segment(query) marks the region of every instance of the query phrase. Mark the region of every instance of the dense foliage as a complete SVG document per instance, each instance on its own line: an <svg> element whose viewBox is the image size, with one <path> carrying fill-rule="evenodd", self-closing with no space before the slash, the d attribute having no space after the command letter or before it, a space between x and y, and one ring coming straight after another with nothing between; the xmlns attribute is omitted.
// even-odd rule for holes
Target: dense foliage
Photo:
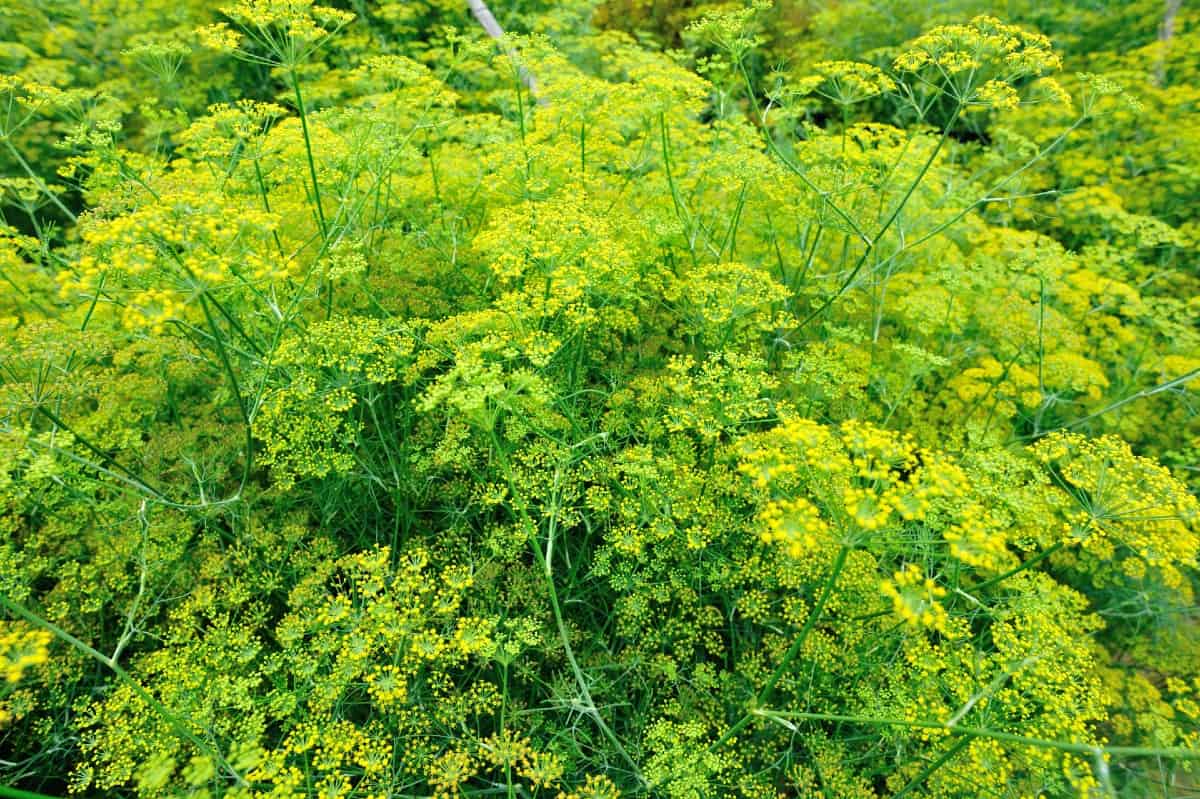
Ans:
<svg viewBox="0 0 1200 799"><path fill-rule="evenodd" d="M239 1L8 0L0 10L0 628L0 787L0 795L240 797L636 797L1178 797L1200 792L1200 502L1200 60L1200 12L1172 1L814 0L751 5L635 0L492 3L511 38L493 42L458 0Z"/></svg>

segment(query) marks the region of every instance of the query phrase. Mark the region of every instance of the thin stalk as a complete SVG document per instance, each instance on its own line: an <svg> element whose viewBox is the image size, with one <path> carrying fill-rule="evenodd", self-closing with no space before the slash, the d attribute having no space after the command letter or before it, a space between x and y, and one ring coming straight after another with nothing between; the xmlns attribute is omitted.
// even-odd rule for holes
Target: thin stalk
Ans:
<svg viewBox="0 0 1200 799"><path fill-rule="evenodd" d="M835 293L828 298L816 309L809 314L799 323L798 328L803 328L807 323L821 314L842 296L850 287L870 256L874 252L879 241L893 225L930 169L949 137L949 132L957 120L962 110L961 104L955 111L930 155L923 164L917 176L909 186L898 204L873 239L868 241L863 252L848 275Z"/></svg>
<svg viewBox="0 0 1200 799"><path fill-rule="evenodd" d="M150 496L160 505L187 512L199 510L206 510L220 506L231 505L242 500L237 496L219 500L188 504L175 502L159 493L143 482L107 468L100 464L87 460L66 449L44 444L35 440L29 440L28 445L43 448L84 467L93 470L133 489L138 496ZM109 460L106 455L102 458ZM69 432L70 428L64 428Z"/></svg>
<svg viewBox="0 0 1200 799"><path fill-rule="evenodd" d="M205 293L205 297L229 323L234 330L247 342L256 355L262 358L266 355L254 339L248 335L240 323L224 307L211 293Z"/></svg>
<svg viewBox="0 0 1200 799"><path fill-rule="evenodd" d="M246 450L243 460L243 472L237 494L240 496L248 481L252 466L253 450L253 435L252 420L245 398L242 393L223 341L208 305L208 298L206 294L200 294L200 303L208 325L212 333L219 357L230 382L244 426L244 445Z"/></svg>
<svg viewBox="0 0 1200 799"><path fill-rule="evenodd" d="M969 587L970 592L974 593L980 590L991 587L1020 572L1028 569L1062 549L1066 545L1062 542L1057 542L1032 558L1013 568L1003 573L978 584Z"/></svg>
<svg viewBox="0 0 1200 799"><path fill-rule="evenodd" d="M6 146L10 153L22 167L39 188L57 208L65 214L72 223L77 222L77 215L67 208L49 188L49 187L33 169L7 137L3 137Z"/></svg>
<svg viewBox="0 0 1200 799"><path fill-rule="evenodd" d="M1089 118L1085 115L1078 119L1051 142L1032 157L1016 170L1000 180L986 192L986 196L963 207L950 218L889 256L889 260L897 257L907 251L915 249L954 225L975 209L990 202L1006 201L1011 198L1000 198L992 196L1040 161L1053 150ZM1038 196L1041 192L1022 196Z"/></svg>
<svg viewBox="0 0 1200 799"><path fill-rule="evenodd" d="M733 261L735 252L736 242L736 234L745 205L748 186L748 183L744 181L741 188L730 224L729 228L724 239L721 244L719 258L728 246L729 251L729 260Z"/></svg>
<svg viewBox="0 0 1200 799"><path fill-rule="evenodd" d="M557 508L551 514L549 523L550 527L547 551L543 552L532 534L527 542L544 575L558 634L567 660L586 706L585 710L621 757L626 761L643 787L647 784L636 763L622 745L614 732L602 718L591 694L570 642L553 576L551 563L553 538L556 531L557 513ZM491 434L494 451L499 459L515 501L519 496L507 457L494 429ZM523 520L530 529L536 529L523 504L518 504L519 512Z"/></svg>
<svg viewBox="0 0 1200 799"><path fill-rule="evenodd" d="M746 727L757 713L759 708L769 700L774 689L798 654L822 613L823 609L835 586L837 580L844 566L851 548L847 545L843 545L836 556L818 599L804 625L772 674L755 697L752 708L745 714L714 743L709 748L709 752L718 750L739 732Z"/></svg>
<svg viewBox="0 0 1200 799"><path fill-rule="evenodd" d="M776 720L794 720L831 721L880 726L891 726L921 729L941 730L954 735L962 735L974 738L984 738L1022 745L1101 757L1105 755L1116 755L1128 757L1159 757L1182 760L1200 760L1200 750L1172 747L1107 746L1037 738L981 728L931 721L911 721L902 719L865 717L837 714L777 711L768 709L754 710L755 715Z"/></svg>
<svg viewBox="0 0 1200 799"><path fill-rule="evenodd" d="M53 424L69 433L81 444L104 462L108 463L122 475L125 480L159 500L167 500L166 496L148 483L137 473L126 467L92 443L87 437L80 434L70 427L61 418L39 403L34 406L34 411L42 414ZM108 471L103 466L99 466L101 470Z"/></svg>
<svg viewBox="0 0 1200 799"><path fill-rule="evenodd" d="M322 242L322 251L328 246L329 240L328 226L325 218L307 119L307 115L297 74L294 68L289 71L301 124L303 138L312 187L317 219L321 234ZM325 302L327 319L332 316L332 301L333 287L332 280L327 278L325 282L326 295Z"/></svg>
<svg viewBox="0 0 1200 799"><path fill-rule="evenodd" d="M265 180L257 157L252 157L251 159L254 169L256 178L263 201L264 208L268 213L272 213L268 191L265 184ZM272 229L272 235L278 252L281 258L286 260L283 246L277 230Z"/></svg>
<svg viewBox="0 0 1200 799"><path fill-rule="evenodd" d="M506 733L506 711L508 700L508 663L506 661L501 663L502 673L502 702L500 712L500 732L502 738ZM508 799L513 799L514 795L514 785L512 779L511 764L506 757L505 764L505 776L507 793Z"/></svg>
<svg viewBox="0 0 1200 799"><path fill-rule="evenodd" d="M964 736L938 758L927 765L917 774L899 791L891 799L900 799L920 787L931 775L937 771L959 752L971 743L972 739L968 736Z"/></svg>
<svg viewBox="0 0 1200 799"><path fill-rule="evenodd" d="M314 197L318 222L324 240L328 238L328 232L321 199L319 185L305 108L297 74L294 69L289 72L299 114Z"/></svg>
<svg viewBox="0 0 1200 799"><path fill-rule="evenodd" d="M141 541L139 551L139 572L138 591L127 613L123 631L109 659L111 663L118 663L125 648L133 640L135 633L136 615L145 596L148 572L146 551L148 546L149 523L146 511L146 501L142 500L138 514L139 524L141 531Z"/></svg>
<svg viewBox="0 0 1200 799"><path fill-rule="evenodd" d="M629 765L640 782L646 784L635 762L625 749L613 731L602 718L591 694L570 643L554 581L551 567L537 543L531 538L529 542L530 548L543 571L545 577L556 625L564 652L586 705L586 710L615 749Z"/></svg>
<svg viewBox="0 0 1200 799"><path fill-rule="evenodd" d="M0 797L7 799L57 799L48 795L0 785Z"/></svg>
<svg viewBox="0 0 1200 799"><path fill-rule="evenodd" d="M872 241L853 219L835 203L829 199L829 193L822 190L817 186L794 164L784 156L775 143L766 124L766 110L760 113L760 126L769 152L775 156L785 167L799 178L807 188L820 196L832 209L837 216L847 224L864 244L870 246ZM753 88L753 83L745 67L744 62L739 59L738 65L744 81L751 106L757 105L756 93Z"/></svg>
<svg viewBox="0 0 1200 799"><path fill-rule="evenodd" d="M239 786L246 786L245 780L221 754L217 749L191 732L181 720L143 687L117 663L48 620L44 619L11 600L4 594L0 593L0 605L13 614L47 631L83 654L94 659L111 670L119 681L123 683L167 722L176 733L187 740L223 767Z"/></svg>
<svg viewBox="0 0 1200 799"><path fill-rule="evenodd" d="M684 227L689 247L689 252L694 266L698 266L694 243L691 230L692 226L690 220L686 218L687 214L673 177L670 154L670 143L665 120L665 113L660 113L659 117L664 167L677 218Z"/></svg>
<svg viewBox="0 0 1200 799"><path fill-rule="evenodd" d="M938 236L980 206L1003 199L992 196L1044 158L1090 117L1085 113L1048 144L1016 170L999 181L988 191L986 196L962 208L949 219L939 224L927 233L901 247L884 261L886 263ZM845 284L829 301L803 321L797 328L803 327L809 321L824 310L843 293L849 284ZM832 206L845 221L850 222L855 231L869 248L874 247L874 242L863 234L836 206ZM794 173L801 177L810 188L819 192L799 171L797 167L780 156L782 163ZM778 152L768 134L768 145L774 153Z"/></svg>
<svg viewBox="0 0 1200 799"><path fill-rule="evenodd" d="M1106 414L1136 400L1144 398L1185 385L1200 376L1200 367L1148 389L1144 389L1111 404L1100 410L1062 426L1063 429L1069 429L1083 424Z"/></svg>

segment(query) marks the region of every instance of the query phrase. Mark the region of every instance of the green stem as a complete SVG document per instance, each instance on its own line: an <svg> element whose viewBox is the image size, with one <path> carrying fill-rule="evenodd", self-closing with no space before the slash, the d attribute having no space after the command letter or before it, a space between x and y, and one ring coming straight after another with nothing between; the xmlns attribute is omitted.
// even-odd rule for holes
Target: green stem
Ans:
<svg viewBox="0 0 1200 799"><path fill-rule="evenodd" d="M640 782L645 786L645 782L635 762L625 749L613 731L602 718L591 694L570 643L550 565L535 540L531 538L529 544L546 578L547 590L551 603L557 629L568 662L585 703L587 712L616 750L629 765Z"/></svg>
<svg viewBox="0 0 1200 799"><path fill-rule="evenodd" d="M1083 115L1047 146L1043 148L1015 171L1002 179L988 190L987 196L962 208L946 221L940 223L927 233L913 241L903 245L884 261L892 261L902 254L915 249L936 237L955 224L981 205L1001 199L991 197L997 192L1037 163L1054 149L1088 118ZM785 162L787 166L795 171L795 167ZM863 237L865 242L870 245L870 240Z"/></svg>
<svg viewBox="0 0 1200 799"><path fill-rule="evenodd" d="M837 580L844 566L851 548L847 545L842 545L836 557L816 603L799 633L772 674L754 698L751 709L745 714L714 743L709 747L709 751L716 751L750 723L759 708L769 700L774 689L800 651L819 618L828 599L832 594Z"/></svg>
<svg viewBox="0 0 1200 799"><path fill-rule="evenodd" d="M32 168L26 160L7 137L3 137L6 146L9 151L39 188L59 210L63 212L73 224L77 221L77 215L67 208L50 189L45 182Z"/></svg>
<svg viewBox="0 0 1200 799"><path fill-rule="evenodd" d="M1159 757L1183 760L1200 760L1200 750L1174 747L1102 746L1098 744L1079 743L1036 738L992 730L933 721L911 721L902 719L862 717L838 714L776 711L767 709L758 709L754 714L767 718L782 720L793 720L831 721L880 726L891 726L921 729L941 730L954 735L962 735L974 738L986 738L1016 744L1095 756L1112 755L1131 757Z"/></svg>
<svg viewBox="0 0 1200 799"><path fill-rule="evenodd" d="M328 232L321 199L319 185L307 119L306 109L304 104L297 74L293 69L290 75L297 104L306 154L314 196L317 218L323 239L328 239Z"/></svg>
<svg viewBox="0 0 1200 799"><path fill-rule="evenodd" d="M1060 550L1066 545L1062 542L1058 542L1042 551L1042 552L1017 566L1003 573L978 584L969 587L969 592L973 593L993 586L1024 570L1028 569Z"/></svg>
<svg viewBox="0 0 1200 799"><path fill-rule="evenodd" d="M809 190L814 192L824 200L839 218L849 226L860 240L869 247L874 243L868 236L848 214L829 198L829 193L822 190L816 185L801 171L799 167L786 158L775 143L766 124L766 112L762 111L760 115L760 125L768 151L776 157L786 168L800 179ZM753 83L746 69L743 61L739 60L738 65L744 80L749 102L752 107L757 105L756 93L753 87Z"/></svg>
<svg viewBox="0 0 1200 799"><path fill-rule="evenodd" d="M290 74L300 120L312 187L317 219L322 239L322 251L329 244L328 226L325 218L307 119L307 115L298 78L295 69L291 69ZM333 289L331 280L327 279L325 284L326 294L325 302L327 320L332 314L332 297Z"/></svg>
<svg viewBox="0 0 1200 799"><path fill-rule="evenodd" d="M30 623L46 630L78 651L109 668L115 676L164 719L176 733L187 740L224 768L240 787L247 784L242 777L211 744L203 740L189 730L182 720L170 711L143 687L117 663L48 620L42 618L9 599L5 594L0 594L0 605L11 613L24 619Z"/></svg>
<svg viewBox="0 0 1200 799"><path fill-rule="evenodd" d="M922 182L948 139L950 130L958 119L962 109L961 104L955 111L930 155L923 164L917 176L909 186L898 204L873 239L867 241L865 248L850 273L841 284L836 292L827 299L799 323L798 328L803 328L807 323L821 314L842 296L850 287L870 256L877 248L878 243L896 221L918 187Z"/></svg>
<svg viewBox="0 0 1200 799"><path fill-rule="evenodd" d="M19 789L11 787L0 785L0 797L7 799L56 799L48 795Z"/></svg>
<svg viewBox="0 0 1200 799"><path fill-rule="evenodd" d="M263 201L264 207L268 213L272 213L268 192L258 159L257 154L251 159L253 164L257 181ZM272 234L279 254L282 259L286 260L283 246L277 229L272 229Z"/></svg>
<svg viewBox="0 0 1200 799"><path fill-rule="evenodd" d="M200 296L200 303L208 325L212 333L219 357L230 382L244 426L244 445L246 450L243 460L243 471L238 492L239 497L248 482L252 466L253 450L253 429L251 416L227 352L224 343L208 305L208 297L203 292Z"/></svg>
<svg viewBox="0 0 1200 799"><path fill-rule="evenodd" d="M535 536L531 535L528 541L529 546L544 575L556 626L565 655L586 706L584 710L592 719L617 752L629 765L637 779L643 786L647 784L636 763L622 745L614 732L601 717L571 646L553 576L551 564L552 550L544 553L539 546ZM518 493L508 460L494 429L491 433L493 449L499 459L514 500L519 501ZM526 509L520 503L518 512L530 530L536 529ZM555 533L557 514L556 508L550 518L549 536L552 542Z"/></svg>
<svg viewBox="0 0 1200 799"><path fill-rule="evenodd" d="M508 662L502 662L502 702L500 712L500 732L501 738L506 738L506 711L508 700ZM511 764L506 757L505 764L505 776L507 793L508 799L513 799L514 795L514 785L512 779Z"/></svg>
<svg viewBox="0 0 1200 799"><path fill-rule="evenodd" d="M925 766L899 791L891 799L900 799L920 787L929 777L969 744L972 739L968 736L964 736L938 758Z"/></svg>
<svg viewBox="0 0 1200 799"><path fill-rule="evenodd" d="M1200 377L1200 368L1197 368L1148 389L1144 389L1115 402L1096 412L1061 426L1061 429L1069 429L1079 426L1139 399L1145 398L1161 392L1177 388Z"/></svg>
<svg viewBox="0 0 1200 799"><path fill-rule="evenodd" d="M102 465L105 461L110 464L133 485L149 494L158 500L166 501L167 497L152 486L137 473L126 467L91 442L87 437L82 435L69 426L59 417L39 402L34 407L34 411L40 413L56 426L69 433L81 444L100 459Z"/></svg>
<svg viewBox="0 0 1200 799"><path fill-rule="evenodd" d="M665 113L660 113L659 120L665 172L677 219L683 227L693 266L698 266L697 258L691 230L692 226L685 207L681 198L673 176L670 153L670 142L665 121Z"/></svg>

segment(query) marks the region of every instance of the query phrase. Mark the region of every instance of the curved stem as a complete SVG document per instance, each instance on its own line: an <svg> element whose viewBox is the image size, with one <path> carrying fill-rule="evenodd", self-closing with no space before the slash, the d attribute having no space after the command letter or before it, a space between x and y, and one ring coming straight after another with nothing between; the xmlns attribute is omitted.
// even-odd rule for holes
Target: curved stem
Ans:
<svg viewBox="0 0 1200 799"><path fill-rule="evenodd" d="M543 571L558 633L569 665L586 706L586 711L616 750L629 765L640 782L646 784L636 764L620 742L613 731L602 718L591 694L570 643L553 578L551 566L535 540L531 537L529 541L530 548Z"/></svg>

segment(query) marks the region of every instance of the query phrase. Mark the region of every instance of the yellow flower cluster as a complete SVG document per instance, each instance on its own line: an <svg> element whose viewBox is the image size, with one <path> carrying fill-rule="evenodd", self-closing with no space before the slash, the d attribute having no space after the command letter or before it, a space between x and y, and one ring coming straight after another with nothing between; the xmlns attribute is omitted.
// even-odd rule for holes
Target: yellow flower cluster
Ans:
<svg viewBox="0 0 1200 799"><path fill-rule="evenodd" d="M960 512L959 520L943 532L943 537L950 545L950 553L963 563L986 572L995 572L1009 564L1012 558L1008 549L1005 528L982 505L972 503Z"/></svg>
<svg viewBox="0 0 1200 799"><path fill-rule="evenodd" d="M833 103L846 106L862 102L878 95L896 90L897 84L878 67L867 63L840 60L818 62L812 67L816 74L829 87L818 91Z"/></svg>
<svg viewBox="0 0 1200 799"><path fill-rule="evenodd" d="M978 16L966 24L938 26L909 42L892 63L898 73L915 73L923 77L923 90L936 87L949 93L967 111L993 109L998 111L1011 110L1021 104L1020 92L1028 78L1036 78L1058 70L1062 65L1061 57L1053 51L1049 38L1002 22L991 16Z"/></svg>
<svg viewBox="0 0 1200 799"><path fill-rule="evenodd" d="M41 630L27 630L11 629L0 635L0 671L8 684L15 684L21 681L27 670L46 664L49 659L49 646L52 636L49 632Z"/></svg>
<svg viewBox="0 0 1200 799"><path fill-rule="evenodd" d="M28 714L35 706L33 692L27 688L17 688L17 684L26 678L29 673L49 663L49 646L53 636L44 630L28 630L17 627L0 628L0 675L3 679L0 683L0 730Z"/></svg>
<svg viewBox="0 0 1200 799"><path fill-rule="evenodd" d="M808 419L792 418L773 430L770 434L747 439L742 446L739 470L751 479L758 488L765 488L777 483L796 478L800 473L800 469L837 468L839 463L846 464L844 452L831 431L819 423Z"/></svg>
<svg viewBox="0 0 1200 799"><path fill-rule="evenodd" d="M589 774L582 785L569 792L559 792L555 799L619 799L620 791L610 778L604 775Z"/></svg>
<svg viewBox="0 0 1200 799"><path fill-rule="evenodd" d="M170 199L144 195L144 202L125 213L108 218L94 217L81 224L82 251L76 270L60 272L60 284L63 297L84 296L89 302L114 297L122 308L121 318L129 329L145 326L161 331L168 322L197 320L203 316L196 300L205 293L226 294L266 288L269 283L296 276L297 263L276 253L273 238L280 222L277 216L247 203L215 195L207 185L207 177L180 170L151 191Z"/></svg>
<svg viewBox="0 0 1200 799"><path fill-rule="evenodd" d="M1115 559L1126 574L1138 578L1146 568L1158 573L1166 586L1190 596L1189 584L1181 568L1193 565L1200 551L1200 500L1157 462L1133 454L1129 444L1112 436L1090 439L1078 434L1059 432L1047 436L1034 447L1034 452L1064 491L1061 507L1063 541L1080 545L1097 559Z"/></svg>
<svg viewBox="0 0 1200 799"><path fill-rule="evenodd" d="M926 519L935 502L968 495L968 479L962 469L945 455L917 447L914 440L864 422L850 420L834 431L809 420L793 419L765 435L745 439L740 469L761 489L770 489L778 498L769 500L760 515L763 541L782 544L793 557L814 548L819 538L826 537L831 528L816 505L804 497L786 497L803 485L822 501L827 513L850 528L870 533L883 529L897 514L904 523Z"/></svg>
<svg viewBox="0 0 1200 799"><path fill-rule="evenodd" d="M220 11L238 26L247 38L259 45L270 55L265 58L249 49L238 54L248 59L294 69L310 57L316 49L354 19L354 14L338 9L314 4L312 0L241 0L234 5L221 7ZM209 47L231 50L241 45L241 37L222 23L200 28L201 38Z"/></svg>
<svg viewBox="0 0 1200 799"><path fill-rule="evenodd" d="M894 613L911 627L927 627L942 633L947 633L948 616L945 609L938 600L946 596L946 590L937 584L935 580L926 576L916 564L910 563L893 575L892 579L882 581L880 588L883 594L892 599Z"/></svg>
<svg viewBox="0 0 1200 799"><path fill-rule="evenodd" d="M790 500L781 500L769 502L760 515L760 522L764 528L760 538L767 544L778 543L790 557L798 558L807 552L817 548L818 541L829 533L829 524L821 518L818 509L809 501L801 497Z"/></svg>
<svg viewBox="0 0 1200 799"><path fill-rule="evenodd" d="M1061 57L1053 52L1050 41L1046 36L1003 23L994 17L980 16L963 25L947 25L936 27L908 43L904 52L895 58L894 67L898 70L913 72L932 66L952 76L964 72L979 72L987 68L998 69L1010 80L1031 75L1038 75L1061 68Z"/></svg>

